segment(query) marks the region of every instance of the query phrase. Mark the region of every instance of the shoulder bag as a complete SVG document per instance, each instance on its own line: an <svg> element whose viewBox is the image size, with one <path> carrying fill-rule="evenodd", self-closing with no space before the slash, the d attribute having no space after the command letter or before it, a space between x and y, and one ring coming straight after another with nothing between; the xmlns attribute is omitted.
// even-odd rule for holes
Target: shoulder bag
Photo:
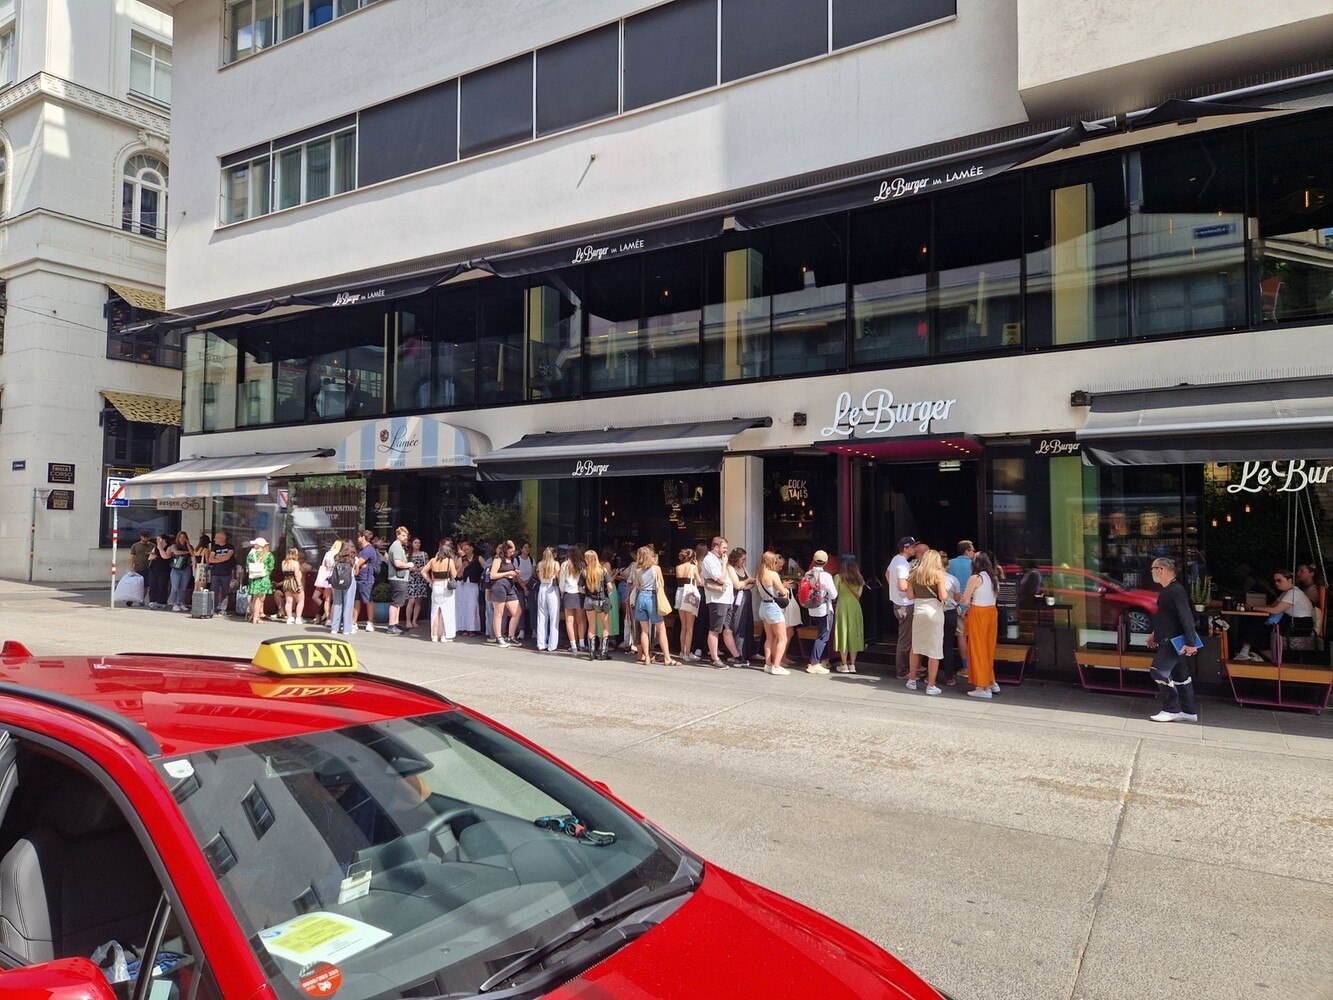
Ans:
<svg viewBox="0 0 1333 1000"><path fill-rule="evenodd" d="M657 584L656 595L657 608L659 615L663 618L669 616L672 610L670 603L665 593L664 577L659 567L654 567L653 571L656 577Z"/></svg>

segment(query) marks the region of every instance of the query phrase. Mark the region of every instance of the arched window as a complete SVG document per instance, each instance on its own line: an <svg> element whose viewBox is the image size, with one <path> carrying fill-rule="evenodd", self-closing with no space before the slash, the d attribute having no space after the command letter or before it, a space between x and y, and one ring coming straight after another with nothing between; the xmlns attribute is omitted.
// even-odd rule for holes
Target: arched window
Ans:
<svg viewBox="0 0 1333 1000"><path fill-rule="evenodd" d="M124 170L122 193L122 229L158 239L166 239L167 183L167 164L153 155L139 154L127 160Z"/></svg>
<svg viewBox="0 0 1333 1000"><path fill-rule="evenodd" d="M8 178L8 157L3 147L0 147L0 219L6 214L5 210Z"/></svg>

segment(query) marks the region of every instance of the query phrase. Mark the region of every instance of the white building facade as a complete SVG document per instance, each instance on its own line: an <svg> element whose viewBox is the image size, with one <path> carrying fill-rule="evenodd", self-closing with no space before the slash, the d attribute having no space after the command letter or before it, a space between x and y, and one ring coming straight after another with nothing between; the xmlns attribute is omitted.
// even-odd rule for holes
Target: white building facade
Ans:
<svg viewBox="0 0 1333 1000"><path fill-rule="evenodd" d="M3 345L0 362L0 576L56 582L110 579L110 526L103 513L103 483L108 467L128 475L174 461L179 428L180 336L123 337L119 328L162 312L165 269L171 46L171 17L133 0L82 0L77 6L53 0L10 0L0 5L0 213L0 279L4 284ZM175 516L148 506L131 512L154 531L174 527Z"/></svg>
<svg viewBox="0 0 1333 1000"><path fill-rule="evenodd" d="M206 497L213 525L268 531L283 507L274 490L297 490L292 523L313 545L365 518L379 531L407 522L431 548L471 495L522 502L534 542L684 548L722 532L754 554L771 545L803 561L817 548L854 552L877 567L906 533L942 546L976 538L1009 565L1065 569L1084 633L1115 628L1104 593L1145 583L1151 558L1168 553L1220 580L1252 567L1322 557L1330 495L1314 480L1297 502L1273 489L1239 507L1245 462L1332 462L1329 342L1333 314L1333 14L1322 0L1208 4L1053 0L734 0L366 3L158 0L175 18L177 95L168 306L188 316L182 457L200 463L139 484L137 495ZM1239 518L1264 517L1268 551L1247 549ZM1302 543L1269 529L1299 515L1311 523Z"/></svg>

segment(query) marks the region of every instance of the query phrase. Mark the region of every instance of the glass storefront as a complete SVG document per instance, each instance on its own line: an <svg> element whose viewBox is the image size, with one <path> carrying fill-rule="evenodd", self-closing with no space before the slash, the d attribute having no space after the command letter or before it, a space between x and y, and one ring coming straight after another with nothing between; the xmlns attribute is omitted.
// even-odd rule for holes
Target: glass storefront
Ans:
<svg viewBox="0 0 1333 1000"><path fill-rule="evenodd" d="M787 559L793 559L802 567L808 566L815 550L824 549L834 556L838 555L837 476L837 458L832 455L816 456L779 456L764 459L764 491L763 534L765 547L773 549Z"/></svg>
<svg viewBox="0 0 1333 1000"><path fill-rule="evenodd" d="M612 550L624 555L643 545L652 545L662 557L668 576L675 564L675 555L680 549L708 542L721 531L720 478L719 473L685 476L608 478L593 480L555 479L523 484L538 491L537 544L556 546L577 542L594 545L599 551Z"/></svg>

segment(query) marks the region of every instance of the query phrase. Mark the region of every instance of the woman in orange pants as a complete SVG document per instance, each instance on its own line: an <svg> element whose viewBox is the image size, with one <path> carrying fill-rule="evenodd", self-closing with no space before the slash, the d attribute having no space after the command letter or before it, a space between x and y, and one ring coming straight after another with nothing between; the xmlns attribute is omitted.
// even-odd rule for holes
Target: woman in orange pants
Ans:
<svg viewBox="0 0 1333 1000"><path fill-rule="evenodd" d="M960 604L968 608L965 621L968 646L968 677L973 689L967 692L968 696L989 700L1000 689L994 675L994 659L997 637L998 617L996 603L997 579L992 560L986 553L978 553L973 559L973 574L969 579Z"/></svg>

